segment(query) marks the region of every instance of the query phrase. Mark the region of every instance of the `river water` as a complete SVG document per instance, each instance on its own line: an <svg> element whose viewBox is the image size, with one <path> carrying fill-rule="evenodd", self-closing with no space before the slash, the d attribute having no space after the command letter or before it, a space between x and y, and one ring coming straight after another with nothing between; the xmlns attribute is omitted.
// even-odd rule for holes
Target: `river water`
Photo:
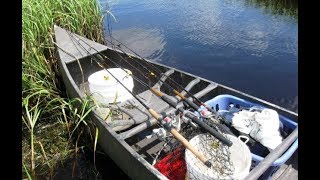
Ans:
<svg viewBox="0 0 320 180"><path fill-rule="evenodd" d="M174 67L236 89L276 104L296 112L298 111L298 38L297 1L293 0L204 0L193 1L183 0L159 0L155 1L147 0L119 0L115 1L99 0L104 10L110 9L116 20L111 16L104 18L105 37L109 40L111 35L143 57L170 66ZM89 170L92 174L89 179L129 179L107 156L101 155L97 159L95 170ZM93 168L92 152L83 154L86 160L79 160L86 164L82 168L89 169ZM64 178L58 175L56 179Z"/></svg>
<svg viewBox="0 0 320 180"><path fill-rule="evenodd" d="M236 89L276 104L296 112L298 111L298 25L297 17L293 15L297 8L297 1L261 0L201 0L197 1L183 0L159 0L155 1L147 0L122 0L112 1L100 0L102 7L111 11L116 21L109 15L109 25L106 16L104 20L105 36L110 40L110 34L132 49L142 57L174 67Z"/></svg>

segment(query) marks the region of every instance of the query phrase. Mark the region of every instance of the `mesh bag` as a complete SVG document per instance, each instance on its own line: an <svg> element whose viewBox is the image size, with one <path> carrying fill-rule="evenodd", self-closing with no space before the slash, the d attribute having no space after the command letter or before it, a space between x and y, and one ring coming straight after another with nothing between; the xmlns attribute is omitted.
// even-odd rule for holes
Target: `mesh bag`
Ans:
<svg viewBox="0 0 320 180"><path fill-rule="evenodd" d="M227 134L224 130L219 128L210 120L204 118L204 122L221 133L228 139L232 141L234 145L230 147L224 144L213 136L204 132L199 128L195 129L189 125L183 125L180 132L191 144L211 162L212 166L209 168L205 165L188 150L183 147L181 143L173 138L166 138L167 146L170 146L169 151L158 159L162 159L156 163L155 167L169 179L175 179L179 180L190 179L233 179L236 177L240 179L248 173L251 163L251 156L250 151L247 146L235 137Z"/></svg>
<svg viewBox="0 0 320 180"><path fill-rule="evenodd" d="M199 134L190 140L189 142L212 163L212 166L209 168L206 166L187 149L186 148L185 154L185 158L187 169L187 179L197 179L201 180L206 179L230 179L234 172L234 168L233 164L230 159L230 154L229 147L225 145L220 141L211 135L207 134Z"/></svg>

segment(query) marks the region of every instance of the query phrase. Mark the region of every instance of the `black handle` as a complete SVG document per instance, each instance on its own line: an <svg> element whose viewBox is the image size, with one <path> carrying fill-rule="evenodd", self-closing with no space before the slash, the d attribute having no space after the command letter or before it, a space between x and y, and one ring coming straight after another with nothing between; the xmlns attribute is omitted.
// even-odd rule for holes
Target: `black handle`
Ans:
<svg viewBox="0 0 320 180"><path fill-rule="evenodd" d="M196 111L198 111L199 107L200 106L198 106L194 103L188 99L186 98L183 100L192 108Z"/></svg>
<svg viewBox="0 0 320 180"><path fill-rule="evenodd" d="M173 101L167 96L165 94L161 96L161 99L168 103L170 105L175 108L177 105L177 103Z"/></svg>
<svg viewBox="0 0 320 180"><path fill-rule="evenodd" d="M216 124L219 129L221 129L221 131L225 132L223 133L227 133L234 136L236 135L227 127L227 126L223 124L218 123Z"/></svg>
<svg viewBox="0 0 320 180"><path fill-rule="evenodd" d="M232 144L232 142L226 138L221 134L215 130L199 119L198 118L198 117L190 113L186 113L185 116L191 119L203 129L211 134L228 146L230 147Z"/></svg>

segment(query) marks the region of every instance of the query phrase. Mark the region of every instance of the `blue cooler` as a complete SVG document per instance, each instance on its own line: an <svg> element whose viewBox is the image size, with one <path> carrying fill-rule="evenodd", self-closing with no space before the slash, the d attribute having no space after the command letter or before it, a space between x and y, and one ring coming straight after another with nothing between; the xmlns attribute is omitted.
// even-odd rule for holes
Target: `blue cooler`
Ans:
<svg viewBox="0 0 320 180"><path fill-rule="evenodd" d="M217 111L220 110L227 110L229 109L229 105L232 104L237 107L245 108L249 108L255 106L261 107L263 108L264 106L250 102L240 98L230 95L225 94L223 95L219 95L212 99L206 102L206 104L213 108L213 109ZM291 157L298 147L298 137L294 142L283 155L273 162L272 166L268 168L260 178L265 179L270 179L270 178L279 168L282 164L283 164ZM297 127L297 123L292 120L287 118L280 114L279 113L279 118L283 125L283 131L288 135ZM254 168L258 163L264 159L263 155L256 153L261 151L261 146L255 147L254 146L255 149L250 148L252 156L252 164L251 168ZM204 108L202 105L200 109Z"/></svg>

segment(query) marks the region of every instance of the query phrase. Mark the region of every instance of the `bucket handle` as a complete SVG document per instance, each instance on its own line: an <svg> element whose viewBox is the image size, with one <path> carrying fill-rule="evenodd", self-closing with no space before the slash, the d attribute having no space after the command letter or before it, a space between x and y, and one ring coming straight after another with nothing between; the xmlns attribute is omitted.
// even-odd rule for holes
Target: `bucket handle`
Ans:
<svg viewBox="0 0 320 180"><path fill-rule="evenodd" d="M244 141L245 145L249 140L249 137L243 135L239 135L241 136L237 136L239 137L237 138L243 142L241 139L242 138L247 140Z"/></svg>

